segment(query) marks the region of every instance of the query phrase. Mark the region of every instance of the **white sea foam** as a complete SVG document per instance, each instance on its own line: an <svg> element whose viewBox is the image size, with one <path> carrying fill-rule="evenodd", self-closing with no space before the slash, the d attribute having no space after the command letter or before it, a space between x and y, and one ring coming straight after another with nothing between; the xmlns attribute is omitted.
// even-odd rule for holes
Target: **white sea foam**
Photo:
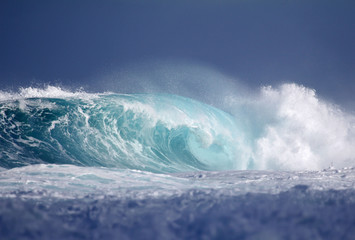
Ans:
<svg viewBox="0 0 355 240"><path fill-rule="evenodd" d="M270 86L261 88L260 93L256 96L249 99L237 99L231 104L234 108L233 111L236 118L240 118L241 109L247 108L248 110L243 117L253 135L254 147L253 155L254 161L254 168L261 169L317 170L326 168L332 165L337 168L355 165L355 116L342 110L339 106L330 103L322 99L317 96L315 90L296 84L284 84L276 88Z"/></svg>
<svg viewBox="0 0 355 240"><path fill-rule="evenodd" d="M19 88L18 92L12 92L0 91L0 101L13 100L19 100L29 98L66 98L70 97L79 98L89 98L97 96L97 94L94 94L88 93L80 89L75 91L73 91L67 90L61 87L48 85L44 88L29 87L23 88Z"/></svg>
<svg viewBox="0 0 355 240"><path fill-rule="evenodd" d="M70 165L40 164L6 170L0 168L0 197L16 197L16 190L21 190L24 198L41 197L45 196L66 199L82 198L90 194L98 196L110 195L122 198L141 198L155 197L162 198L168 196L175 196L185 193L190 190L196 189L207 193L213 190L218 194L225 195L239 195L249 193L266 193L277 194L291 189L296 186L304 186L310 190L342 190L354 188L355 172L354 168L346 168L337 170L327 169L320 171L238 171L193 172L169 174L159 174L142 171L123 169L95 167L82 167Z"/></svg>

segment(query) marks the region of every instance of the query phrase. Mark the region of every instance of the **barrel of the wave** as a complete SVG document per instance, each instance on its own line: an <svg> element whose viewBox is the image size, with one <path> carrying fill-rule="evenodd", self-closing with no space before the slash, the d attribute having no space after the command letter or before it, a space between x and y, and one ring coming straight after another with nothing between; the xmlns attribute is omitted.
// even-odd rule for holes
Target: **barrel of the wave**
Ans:
<svg viewBox="0 0 355 240"><path fill-rule="evenodd" d="M173 95L138 95L139 100L144 106L141 105L138 111L132 109L126 111L133 110L144 119L148 123L147 127L151 133L145 136L151 138L150 147L152 151L154 161L158 163L166 171L220 170L241 169L247 168L249 151L242 131L235 121L232 116L218 109L194 100Z"/></svg>
<svg viewBox="0 0 355 240"><path fill-rule="evenodd" d="M52 98L48 97L17 99L1 103L1 137L0 141L1 155L1 166L9 168L39 163L70 164L86 166L99 166L141 170L156 172L175 172L201 170L215 170L246 169L250 152L244 138L242 129L230 115L218 109L191 99L172 95L138 94L125 95L111 94L94 95L86 94L84 98L79 95Z"/></svg>

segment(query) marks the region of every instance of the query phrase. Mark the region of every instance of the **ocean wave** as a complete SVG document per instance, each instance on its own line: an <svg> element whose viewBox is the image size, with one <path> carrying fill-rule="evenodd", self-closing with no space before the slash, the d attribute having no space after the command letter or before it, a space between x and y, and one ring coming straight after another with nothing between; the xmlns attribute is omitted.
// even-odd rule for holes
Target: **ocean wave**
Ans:
<svg viewBox="0 0 355 240"><path fill-rule="evenodd" d="M166 94L135 94L89 93L82 91L68 91L52 86L45 88L21 88L18 93L0 92L0 167L9 168L41 163L68 164L83 166L99 166L159 172L182 172L200 170L264 169L285 170L318 170L332 166L339 168L355 165L355 151L353 147L355 143L355 123L353 115L317 97L314 90L295 84L284 84L276 88L264 86L260 92L242 98L231 95L221 97L224 101L224 111L189 98Z"/></svg>
<svg viewBox="0 0 355 240"><path fill-rule="evenodd" d="M246 146L243 142L243 133L235 123L231 115L212 107L187 98L172 95L154 94L104 94L68 93L59 88L51 88L47 91L57 90L57 94L51 95L46 91L30 89L31 94L25 94L24 98L13 97L8 101L3 101L0 105L0 111L1 135L0 139L1 157L1 166L9 168L39 163L73 164L77 165L114 167L143 170L157 172L168 172L200 170L220 170L246 168L245 150Z"/></svg>

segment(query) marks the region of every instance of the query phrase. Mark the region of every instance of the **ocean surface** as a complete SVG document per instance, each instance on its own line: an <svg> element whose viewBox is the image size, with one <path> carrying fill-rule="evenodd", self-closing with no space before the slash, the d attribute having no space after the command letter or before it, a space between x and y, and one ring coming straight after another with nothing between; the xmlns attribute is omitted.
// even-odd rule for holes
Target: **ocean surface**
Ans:
<svg viewBox="0 0 355 240"><path fill-rule="evenodd" d="M225 96L222 103L209 105L194 99L176 95L151 93L140 94L90 93L83 91L68 91L59 87L49 86L42 88L22 88L17 92L0 91L0 239L355 239L355 114L318 97L314 90L295 84L284 84L277 87L265 87L247 97Z"/></svg>

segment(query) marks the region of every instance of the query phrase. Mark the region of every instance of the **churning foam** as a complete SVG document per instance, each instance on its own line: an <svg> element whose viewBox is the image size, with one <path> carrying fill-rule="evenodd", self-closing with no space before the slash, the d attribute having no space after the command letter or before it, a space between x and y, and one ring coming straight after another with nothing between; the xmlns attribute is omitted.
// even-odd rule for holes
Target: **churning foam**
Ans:
<svg viewBox="0 0 355 240"><path fill-rule="evenodd" d="M355 116L345 112L335 105L327 102L318 98L314 90L295 84L284 84L276 88L270 87L263 87L258 96L253 99L247 99L243 104L239 103L234 103L239 107L243 105L249 107L251 111L247 116L254 126L250 126L255 133L254 137L254 147L253 156L256 169L274 169L307 170L323 169L332 166L338 168L355 165Z"/></svg>
<svg viewBox="0 0 355 240"><path fill-rule="evenodd" d="M44 88L26 87L28 88L19 88L19 92L10 92L0 91L0 101L13 100L19 100L29 98L66 98L70 97L81 98L93 97L97 95L95 94L86 93L86 92L82 90L73 91L62 89L64 88L49 85Z"/></svg>

